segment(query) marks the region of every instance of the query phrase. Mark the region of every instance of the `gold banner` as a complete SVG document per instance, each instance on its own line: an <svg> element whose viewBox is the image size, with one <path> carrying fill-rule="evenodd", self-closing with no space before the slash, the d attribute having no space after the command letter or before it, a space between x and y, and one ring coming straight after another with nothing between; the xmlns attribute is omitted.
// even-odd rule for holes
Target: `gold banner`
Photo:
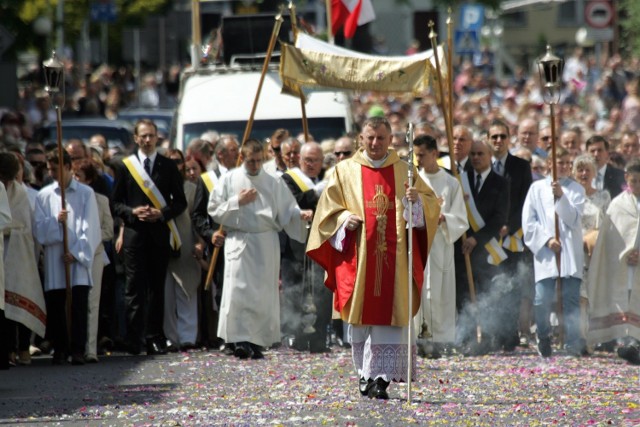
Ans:
<svg viewBox="0 0 640 427"><path fill-rule="evenodd" d="M432 64L433 56L432 51L405 57L390 57L367 55L342 49L320 48L310 48L294 46L282 43L281 48L280 77L283 83L283 93L300 94L300 87L319 87L345 89L361 91L396 92L409 92L415 95L420 95L428 88L435 69ZM317 40L315 43L324 43Z"/></svg>

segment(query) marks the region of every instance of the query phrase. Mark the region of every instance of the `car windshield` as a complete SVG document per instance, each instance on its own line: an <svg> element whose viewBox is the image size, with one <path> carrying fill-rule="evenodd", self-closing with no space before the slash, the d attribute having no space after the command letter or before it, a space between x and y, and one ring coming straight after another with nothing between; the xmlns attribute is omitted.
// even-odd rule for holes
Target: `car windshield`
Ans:
<svg viewBox="0 0 640 427"><path fill-rule="evenodd" d="M183 149L193 138L199 138L203 133L213 130L221 134L235 134L239 140L243 137L246 125L246 121L231 121L229 122L216 122L194 123L184 125L184 135L182 143ZM302 124L300 119L275 119L273 120L260 120L253 123L252 131L250 137L255 138L262 141L270 137L275 130L279 128L286 128L294 137L302 132ZM346 133L344 118L335 117L337 118L314 118L308 120L309 133L313 136L316 141L320 141L330 138L338 138Z"/></svg>

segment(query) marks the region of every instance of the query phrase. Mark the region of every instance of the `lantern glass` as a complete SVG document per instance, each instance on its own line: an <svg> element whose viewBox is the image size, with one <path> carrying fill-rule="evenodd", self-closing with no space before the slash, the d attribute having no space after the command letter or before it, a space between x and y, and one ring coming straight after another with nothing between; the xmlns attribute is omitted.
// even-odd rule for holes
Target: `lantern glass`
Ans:
<svg viewBox="0 0 640 427"><path fill-rule="evenodd" d="M57 57L55 52L53 50L51 58L43 62L45 85L45 90L50 94L56 94L60 92L63 87L64 77L64 67Z"/></svg>
<svg viewBox="0 0 640 427"><path fill-rule="evenodd" d="M551 50L551 46L547 46L547 51L545 55L538 60L538 66L543 89L543 96L545 103L550 104L552 103L557 104L560 98L560 89L562 81L562 76L564 64L564 60L554 55Z"/></svg>

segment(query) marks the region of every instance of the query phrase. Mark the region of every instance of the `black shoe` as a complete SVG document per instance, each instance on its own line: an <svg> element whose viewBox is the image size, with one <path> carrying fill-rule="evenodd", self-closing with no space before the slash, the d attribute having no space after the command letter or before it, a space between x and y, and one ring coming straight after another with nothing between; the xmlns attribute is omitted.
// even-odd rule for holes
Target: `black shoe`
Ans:
<svg viewBox="0 0 640 427"><path fill-rule="evenodd" d="M386 400L390 398L386 390L390 382L385 381L381 378L376 378L371 384L368 388L367 396L371 399L377 399Z"/></svg>
<svg viewBox="0 0 640 427"><path fill-rule="evenodd" d="M141 345L137 343L133 343L129 342L124 344L124 349L128 354L133 355L135 356L140 354L141 352Z"/></svg>
<svg viewBox="0 0 640 427"><path fill-rule="evenodd" d="M148 341L146 347L146 353L148 356L155 355L162 355L167 354L167 350L166 347L159 345L161 344L157 341Z"/></svg>
<svg viewBox="0 0 640 427"><path fill-rule="evenodd" d="M180 351L185 352L192 350L196 349L196 345L192 343L188 342L180 345Z"/></svg>
<svg viewBox="0 0 640 427"><path fill-rule="evenodd" d="M222 346L221 351L222 351L224 355L230 356L234 355L234 354L236 347L234 343L227 343Z"/></svg>
<svg viewBox="0 0 640 427"><path fill-rule="evenodd" d="M180 349L172 342L171 342L167 345L166 350L169 353L175 353L179 351Z"/></svg>
<svg viewBox="0 0 640 427"><path fill-rule="evenodd" d="M85 363L84 355L81 353L76 353L72 355L71 360L71 365L77 366L84 365Z"/></svg>
<svg viewBox="0 0 640 427"><path fill-rule="evenodd" d="M360 392L362 396L367 396L370 387L373 382L373 380L372 379L364 380L366 379L362 376L359 380L359 392Z"/></svg>
<svg viewBox="0 0 640 427"><path fill-rule="evenodd" d="M626 345L618 348L617 352L618 356L633 365L640 365L640 350L636 347L632 345Z"/></svg>
<svg viewBox="0 0 640 427"><path fill-rule="evenodd" d="M246 359L252 356L253 352L248 342L243 342L236 344L236 345L234 353L234 356L239 358L240 359Z"/></svg>
<svg viewBox="0 0 640 427"><path fill-rule="evenodd" d="M551 356L552 354L551 339L547 337L548 338L540 338L539 337L537 346L538 352L543 358L547 358Z"/></svg>
<svg viewBox="0 0 640 427"><path fill-rule="evenodd" d="M312 354L314 354L331 353L331 349L325 345L320 345L310 344L309 351Z"/></svg>
<svg viewBox="0 0 640 427"><path fill-rule="evenodd" d="M568 355L579 358L580 357L587 356L588 352L585 347L580 345L575 345L577 346L567 346L566 349Z"/></svg>
<svg viewBox="0 0 640 427"><path fill-rule="evenodd" d="M54 352L52 360L52 364L55 365L65 365L67 362L67 355L63 352Z"/></svg>
<svg viewBox="0 0 640 427"><path fill-rule="evenodd" d="M264 355L262 352L262 347L254 344L250 344L250 347L252 352L251 359L257 360L260 359L264 359Z"/></svg>

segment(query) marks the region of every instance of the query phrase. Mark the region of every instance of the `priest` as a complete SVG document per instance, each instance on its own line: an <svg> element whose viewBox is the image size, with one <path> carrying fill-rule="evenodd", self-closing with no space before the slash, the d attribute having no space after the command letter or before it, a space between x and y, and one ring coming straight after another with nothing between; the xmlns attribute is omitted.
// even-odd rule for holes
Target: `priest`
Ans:
<svg viewBox="0 0 640 427"><path fill-rule="evenodd" d="M364 122L360 136L361 148L352 158L337 164L318 203L307 247L307 254L328 273L324 284L335 293L334 304L343 321L348 323L354 365L358 373L360 393L371 398L388 399L387 387L391 381L407 381L409 343L414 354L416 342L408 343L407 327L419 309L426 258L435 234L440 210L435 193L417 176L414 184L408 182L408 165L390 148L392 136L391 127L385 117L373 117ZM407 229L408 215L413 215L413 270L411 280L413 288L411 307L409 307L408 236ZM409 202L412 202L413 212L408 212ZM414 376L416 360L410 370Z"/></svg>

